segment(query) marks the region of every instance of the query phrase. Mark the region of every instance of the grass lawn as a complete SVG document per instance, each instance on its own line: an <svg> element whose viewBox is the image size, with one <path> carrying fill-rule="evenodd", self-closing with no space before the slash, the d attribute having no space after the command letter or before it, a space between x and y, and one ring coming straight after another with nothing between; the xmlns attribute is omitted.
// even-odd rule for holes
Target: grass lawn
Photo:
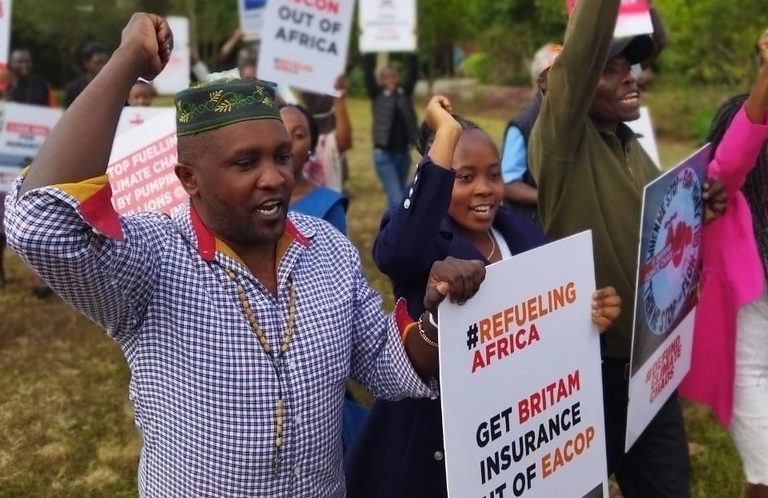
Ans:
<svg viewBox="0 0 768 498"><path fill-rule="evenodd" d="M136 473L140 441L134 426L127 391L129 375L120 350L101 330L56 298L41 302L30 294L32 282L17 256L6 254L9 286L0 292L0 470L0 497L116 497L136 495ZM368 104L362 100L350 100L350 109L354 129L354 148L350 155L351 177L348 187L352 197L348 220L350 236L360 250L368 277L383 294L388 307L392 303L387 279L374 268L370 254L385 200L371 165L370 116ZM704 409L685 404L685 408L694 472L695 497L737 497L741 489L741 467L727 435ZM669 166L692 150L691 144L661 142L662 163ZM500 139L505 124L502 119L482 118L468 113L496 139Z"/></svg>

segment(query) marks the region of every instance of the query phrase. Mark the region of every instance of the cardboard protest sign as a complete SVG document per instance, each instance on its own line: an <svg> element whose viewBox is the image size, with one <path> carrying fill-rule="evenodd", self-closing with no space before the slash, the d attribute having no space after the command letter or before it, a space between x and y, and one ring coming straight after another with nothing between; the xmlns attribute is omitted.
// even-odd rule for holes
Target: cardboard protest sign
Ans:
<svg viewBox="0 0 768 498"><path fill-rule="evenodd" d="M599 334L591 319L591 298L595 285L591 232L584 232L489 266L485 280L476 296L463 305L444 302L439 309L440 378L448 494L451 498L516 496L537 497L608 497Z"/></svg>
<svg viewBox="0 0 768 498"><path fill-rule="evenodd" d="M336 96L335 81L345 70L354 0L270 0L267 4L258 61L257 73L261 79L299 88L316 93L323 93Z"/></svg>
<svg viewBox="0 0 768 498"><path fill-rule="evenodd" d="M642 212L630 371L626 450L630 448L679 384L689 369L693 335L693 322L696 293L700 271L703 212L702 189L711 152L709 145L704 147L645 187Z"/></svg>
<svg viewBox="0 0 768 498"><path fill-rule="evenodd" d="M112 203L119 215L127 215L145 211L161 211L172 215L187 202L188 197L173 170L177 162L175 116L175 108L166 108L141 123L135 123L131 126L126 126L120 134L116 136L107 171L113 194ZM131 108L126 108L122 114L132 113ZM130 115L120 120L131 119Z"/></svg>
<svg viewBox="0 0 768 498"><path fill-rule="evenodd" d="M660 159L649 109L645 106L640 108L640 117L638 120L625 122L638 137L638 141L645 151L654 162L658 168L661 168Z"/></svg>
<svg viewBox="0 0 768 498"><path fill-rule="evenodd" d="M648 0L622 0L615 30L613 35L617 38L627 37L636 35L653 33L653 28ZM575 7L577 0L567 0L568 13L570 16Z"/></svg>
<svg viewBox="0 0 768 498"><path fill-rule="evenodd" d="M258 40L262 31L264 22L264 11L267 0L238 0L239 24L240 28L243 33L245 40Z"/></svg>
<svg viewBox="0 0 768 498"><path fill-rule="evenodd" d="M22 168L29 164L35 156L58 120L62 114L61 109L25 104L9 103L0 103L0 122L2 127L0 133L0 192L7 192L12 182L20 173Z"/></svg>
<svg viewBox="0 0 768 498"><path fill-rule="evenodd" d="M415 0L359 0L359 27L360 31L359 48L361 53L376 52L416 51L417 41L416 4Z"/></svg>
<svg viewBox="0 0 768 498"><path fill-rule="evenodd" d="M173 33L174 41L174 46L168 64L152 83L159 94L167 95L171 95L181 90L188 88L190 84L191 58L189 42L189 23L186 17L170 16L166 18Z"/></svg>

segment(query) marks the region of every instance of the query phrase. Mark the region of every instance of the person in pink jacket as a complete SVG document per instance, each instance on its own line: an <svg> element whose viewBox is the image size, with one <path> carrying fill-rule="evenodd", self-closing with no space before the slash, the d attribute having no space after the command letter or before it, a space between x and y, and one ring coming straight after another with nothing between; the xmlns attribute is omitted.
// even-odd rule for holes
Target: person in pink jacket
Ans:
<svg viewBox="0 0 768 498"><path fill-rule="evenodd" d="M728 193L728 206L723 217L704 226L702 249L703 261L700 299L696 313L691 369L680 388L681 394L689 399L710 405L721 424L728 428L741 457L747 482L746 493L747 498L768 498L768 295L764 289L768 266L768 30L757 43L762 62L752 93L730 99L718 112L709 137L715 150L707 175L722 181Z"/></svg>

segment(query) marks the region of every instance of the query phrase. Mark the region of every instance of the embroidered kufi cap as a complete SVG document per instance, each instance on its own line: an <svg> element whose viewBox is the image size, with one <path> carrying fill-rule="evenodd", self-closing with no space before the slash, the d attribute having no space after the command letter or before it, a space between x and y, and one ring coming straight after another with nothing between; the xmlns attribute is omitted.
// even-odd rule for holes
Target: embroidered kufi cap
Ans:
<svg viewBox="0 0 768 498"><path fill-rule="evenodd" d="M282 120L275 97L274 85L268 82L252 79L238 79L232 78L214 80L178 92L175 97L177 136L186 136L208 131L239 122L251 120L271 119Z"/></svg>

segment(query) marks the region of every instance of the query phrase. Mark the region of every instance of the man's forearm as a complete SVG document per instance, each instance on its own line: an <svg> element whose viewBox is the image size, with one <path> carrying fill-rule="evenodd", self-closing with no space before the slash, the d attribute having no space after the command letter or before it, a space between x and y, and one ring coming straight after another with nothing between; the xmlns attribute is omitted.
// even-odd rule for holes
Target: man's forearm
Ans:
<svg viewBox="0 0 768 498"><path fill-rule="evenodd" d="M536 206L538 203L538 193L537 189L520 180L515 180L504 185L504 193L506 198L515 203L525 205Z"/></svg>
<svg viewBox="0 0 768 498"><path fill-rule="evenodd" d="M122 46L116 50L108 63L66 111L47 139L34 161L22 185L21 192L53 184L76 182L105 173L118 121L128 93L140 74L142 54Z"/></svg>

